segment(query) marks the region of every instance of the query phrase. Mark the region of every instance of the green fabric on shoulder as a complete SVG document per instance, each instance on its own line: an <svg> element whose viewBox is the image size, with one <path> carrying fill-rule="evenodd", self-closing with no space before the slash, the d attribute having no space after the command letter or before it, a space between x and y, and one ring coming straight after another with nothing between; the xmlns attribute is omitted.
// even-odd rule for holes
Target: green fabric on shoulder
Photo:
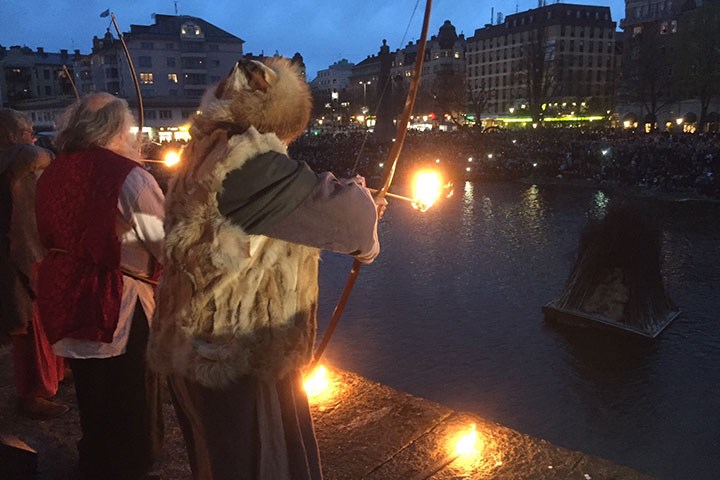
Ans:
<svg viewBox="0 0 720 480"><path fill-rule="evenodd" d="M252 234L262 234L268 228L285 218L308 197L317 183L317 176L307 164L298 162L281 153L271 151L258 156L246 162L241 168L233 170L224 178L222 191L217 194L218 208L221 213L246 232Z"/></svg>

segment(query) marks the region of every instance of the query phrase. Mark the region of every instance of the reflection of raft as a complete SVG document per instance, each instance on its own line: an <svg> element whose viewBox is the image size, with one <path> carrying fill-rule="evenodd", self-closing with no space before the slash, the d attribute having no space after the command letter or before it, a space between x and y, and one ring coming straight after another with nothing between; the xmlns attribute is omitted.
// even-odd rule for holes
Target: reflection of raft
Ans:
<svg viewBox="0 0 720 480"><path fill-rule="evenodd" d="M613 204L602 220L589 222L581 234L579 253L565 289L559 298L543 306L544 318L567 324L603 326L616 328L649 337L656 337L680 312L666 294L661 273L661 238L659 225L647 215L626 204Z"/></svg>

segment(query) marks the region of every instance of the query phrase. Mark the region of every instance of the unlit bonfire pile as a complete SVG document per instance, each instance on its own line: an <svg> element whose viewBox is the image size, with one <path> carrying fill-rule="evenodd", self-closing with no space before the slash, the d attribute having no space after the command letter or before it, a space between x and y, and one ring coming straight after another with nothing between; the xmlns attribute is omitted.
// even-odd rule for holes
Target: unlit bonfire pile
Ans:
<svg viewBox="0 0 720 480"><path fill-rule="evenodd" d="M637 208L625 203L613 203L603 219L590 221L581 234L578 256L565 289L559 298L543 307L546 319L572 324L610 326L646 336L655 337L680 313L666 293L661 272L661 233L659 223Z"/></svg>

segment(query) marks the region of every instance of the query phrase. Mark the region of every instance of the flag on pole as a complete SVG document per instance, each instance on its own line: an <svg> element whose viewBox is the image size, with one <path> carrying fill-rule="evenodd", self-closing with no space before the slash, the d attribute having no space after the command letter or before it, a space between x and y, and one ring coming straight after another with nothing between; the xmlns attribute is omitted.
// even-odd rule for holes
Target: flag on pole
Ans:
<svg viewBox="0 0 720 480"><path fill-rule="evenodd" d="M111 10L107 9L101 13L100 16L101 18L108 17L110 15L110 11Z"/></svg>

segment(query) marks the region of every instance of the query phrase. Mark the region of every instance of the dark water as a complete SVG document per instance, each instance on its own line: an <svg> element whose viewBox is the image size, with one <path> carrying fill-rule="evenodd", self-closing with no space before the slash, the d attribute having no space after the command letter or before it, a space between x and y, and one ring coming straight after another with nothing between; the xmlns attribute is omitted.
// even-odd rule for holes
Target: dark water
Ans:
<svg viewBox="0 0 720 480"><path fill-rule="evenodd" d="M604 457L661 479L718 479L720 472L720 203L646 201L647 211L660 215L664 232L664 271L668 293L684 313L655 341L589 329L559 329L544 322L540 306L560 295L572 266L580 232L589 217L602 214L614 195L589 188L470 183L456 186L455 196L440 207L420 215L401 202L392 203L381 225L382 256L362 270L350 302L326 354L329 362L399 389L462 410L470 411L530 435L544 438L560 446ZM350 268L349 259L325 253L321 271L321 325L326 324Z"/></svg>

